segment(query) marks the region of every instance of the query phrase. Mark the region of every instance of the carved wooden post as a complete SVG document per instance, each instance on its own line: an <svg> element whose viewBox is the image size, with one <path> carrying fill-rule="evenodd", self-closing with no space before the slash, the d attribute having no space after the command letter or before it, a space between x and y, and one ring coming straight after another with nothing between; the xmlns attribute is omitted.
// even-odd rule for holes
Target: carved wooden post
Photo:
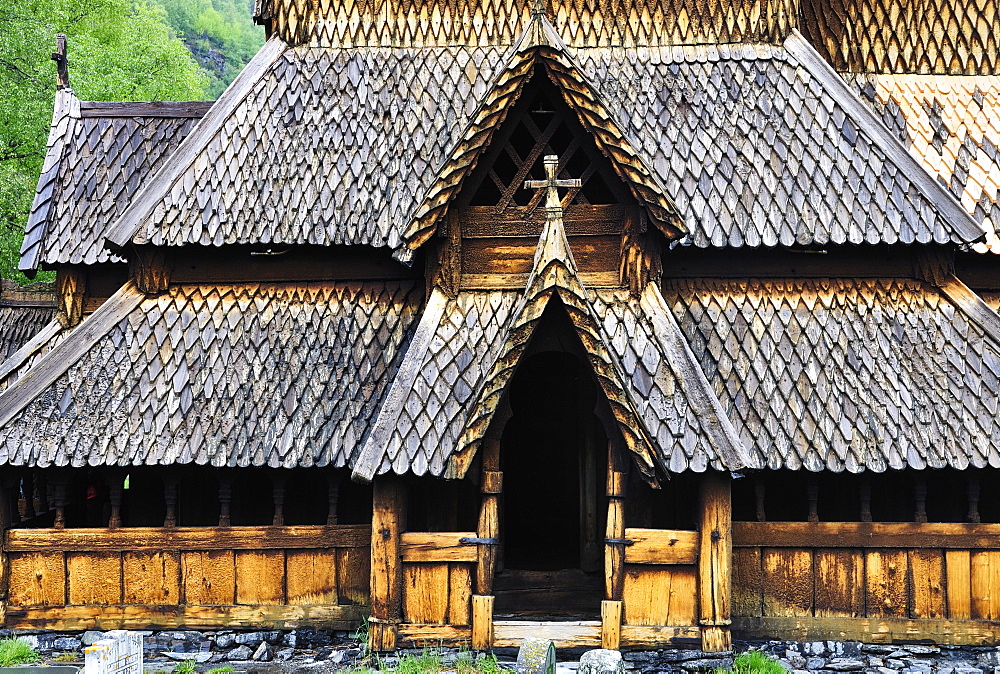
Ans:
<svg viewBox="0 0 1000 674"><path fill-rule="evenodd" d="M701 487L701 507L699 573L699 613L702 636L702 650L709 652L729 651L732 647L730 628L732 537L731 483L729 476L709 470L703 477Z"/></svg>
<svg viewBox="0 0 1000 674"><path fill-rule="evenodd" d="M176 512L177 498L177 478L171 473L164 478L164 493L165 509L164 528L174 528L177 524Z"/></svg>
<svg viewBox="0 0 1000 674"><path fill-rule="evenodd" d="M872 522L871 505L871 481L866 475L862 480L860 488L860 517L862 522Z"/></svg>
<svg viewBox="0 0 1000 674"><path fill-rule="evenodd" d="M328 510L327 525L332 526L338 524L338 518L339 488L341 477L339 473L328 472L327 476L328 484Z"/></svg>
<svg viewBox="0 0 1000 674"><path fill-rule="evenodd" d="M808 504L808 522L819 522L818 511L818 500L819 488L817 480L815 476L810 476L807 482Z"/></svg>
<svg viewBox="0 0 1000 674"><path fill-rule="evenodd" d="M374 652L395 650L401 613L403 578L401 558L400 533L405 530L406 508L406 491L402 481L395 475L387 475L375 479L373 486L373 503L371 561L371 611L369 645Z"/></svg>
<svg viewBox="0 0 1000 674"><path fill-rule="evenodd" d="M124 476L122 472L117 470L111 470L109 473L109 498L111 506L110 515L108 526L109 529L116 529L121 527L121 507L123 491L123 484Z"/></svg>
<svg viewBox="0 0 1000 674"><path fill-rule="evenodd" d="M219 479L219 491L218 496L220 504L219 527L227 527L231 526L230 508L232 497L232 476L224 472Z"/></svg>
<svg viewBox="0 0 1000 674"><path fill-rule="evenodd" d="M285 484L286 478L284 474L275 472L272 476L272 488L273 504L274 510L272 524L274 526L284 526L284 513L283 513L285 493Z"/></svg>
<svg viewBox="0 0 1000 674"><path fill-rule="evenodd" d="M476 536L487 541L479 544L477 549L476 592L472 598L472 649L477 650L489 650L493 644L493 584L497 561L498 543L500 537L499 514L499 497L502 492L503 474L500 470L500 433L512 414L505 399L498 409L490 430L484 438L480 449L482 462L481 485L482 502Z"/></svg>
<svg viewBox="0 0 1000 674"><path fill-rule="evenodd" d="M56 529L65 529L65 508L67 501L67 489L69 476L61 472L53 475L51 481L54 487L56 512L53 527Z"/></svg>
<svg viewBox="0 0 1000 674"><path fill-rule="evenodd" d="M617 452L610 441L608 447L606 494L608 498L605 544L605 598L601 607L602 631L602 648L619 649L620 639L622 612L622 599L624 583L625 539L624 504L627 474L624 470Z"/></svg>
<svg viewBox="0 0 1000 674"><path fill-rule="evenodd" d="M980 486L979 477L971 475L967 477L967 500L968 506L967 521L971 523L980 523L979 503L980 495Z"/></svg>

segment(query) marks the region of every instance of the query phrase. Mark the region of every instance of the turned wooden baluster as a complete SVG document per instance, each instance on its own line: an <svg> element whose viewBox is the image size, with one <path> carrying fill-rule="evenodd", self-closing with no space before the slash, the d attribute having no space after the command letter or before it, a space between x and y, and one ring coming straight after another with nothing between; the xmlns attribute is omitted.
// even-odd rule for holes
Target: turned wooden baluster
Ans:
<svg viewBox="0 0 1000 674"><path fill-rule="evenodd" d="M165 509L164 528L173 528L177 526L177 518L176 514L177 500L177 479L172 473L164 478L164 493Z"/></svg>
<svg viewBox="0 0 1000 674"><path fill-rule="evenodd" d="M218 496L220 504L219 527L227 527L231 526L230 508L232 499L232 476L225 474L219 478L219 489Z"/></svg>
<svg viewBox="0 0 1000 674"><path fill-rule="evenodd" d="M809 509L808 510L808 522L819 522L818 511L818 498L819 488L817 480L813 475L808 479L807 488Z"/></svg>
<svg viewBox="0 0 1000 674"><path fill-rule="evenodd" d="M67 490L68 476L64 475L59 475L52 478L52 482L54 487L56 512L53 525L54 529L65 529L65 507L67 503Z"/></svg>
<svg viewBox="0 0 1000 674"><path fill-rule="evenodd" d="M758 476L754 480L756 503L756 518L758 522L766 522L765 502L766 486L764 480Z"/></svg>
<svg viewBox="0 0 1000 674"><path fill-rule="evenodd" d="M29 471L22 477L22 487L21 491L24 501L24 520L30 520L36 516L36 512L34 504L34 473Z"/></svg>
<svg viewBox="0 0 1000 674"><path fill-rule="evenodd" d="M871 505L871 483L869 478L866 476L862 478L860 486L860 518L862 522L872 522Z"/></svg>
<svg viewBox="0 0 1000 674"><path fill-rule="evenodd" d="M918 523L926 523L928 520L926 510L926 503L927 489L925 477L921 475L915 478L914 487L915 506L914 521Z"/></svg>
<svg viewBox="0 0 1000 674"><path fill-rule="evenodd" d="M108 528L115 529L121 527L121 507L123 492L123 483L125 476L119 471L109 471L109 498L111 506Z"/></svg>
<svg viewBox="0 0 1000 674"><path fill-rule="evenodd" d="M979 508L980 490L980 484L979 477L974 475L969 475L967 479L967 497L968 505L967 520L971 523L981 523Z"/></svg>
<svg viewBox="0 0 1000 674"><path fill-rule="evenodd" d="M274 526L284 526L284 511L285 483L286 479L285 474L277 473L272 475L272 490L274 510L272 524Z"/></svg>
<svg viewBox="0 0 1000 674"><path fill-rule="evenodd" d="M327 474L328 488L328 507L327 526L338 525L339 488L340 486L341 474L331 472Z"/></svg>

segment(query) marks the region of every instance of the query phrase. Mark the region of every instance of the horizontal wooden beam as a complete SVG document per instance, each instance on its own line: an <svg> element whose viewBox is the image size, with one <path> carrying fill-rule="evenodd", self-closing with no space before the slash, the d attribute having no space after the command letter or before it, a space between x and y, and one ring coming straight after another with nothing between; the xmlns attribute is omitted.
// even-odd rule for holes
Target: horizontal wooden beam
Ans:
<svg viewBox="0 0 1000 674"><path fill-rule="evenodd" d="M461 543L460 539L476 539L476 532L407 532L400 535L402 562L476 562L478 548L477 544L469 544Z"/></svg>
<svg viewBox="0 0 1000 674"><path fill-rule="evenodd" d="M735 547L853 548L931 548L954 549L1000 549L1000 524L929 523L803 522L733 522L733 543Z"/></svg>
<svg viewBox="0 0 1000 674"><path fill-rule="evenodd" d="M60 607L8 607L5 627L15 629L43 629L62 631L122 629L147 629L172 628L209 629L223 627L294 628L306 624L341 630L353 630L368 613L368 607L359 605L268 606L181 606L141 605L83 605Z"/></svg>
<svg viewBox="0 0 1000 674"><path fill-rule="evenodd" d="M493 206L463 208L461 212L461 230L463 238L486 238L498 236L498 227L502 230L502 236L524 236L539 239L545 220L545 208L537 208L530 215L526 215L524 207L510 207L499 213ZM563 210L564 225L567 236L611 234L621 234L627 207L620 205L570 205Z"/></svg>
<svg viewBox="0 0 1000 674"><path fill-rule="evenodd" d="M483 290L514 289L523 290L529 278L530 273L496 274L463 273L460 282L460 288L464 290ZM580 271L579 275L585 286L593 288L616 288L622 285L619 272L586 272Z"/></svg>
<svg viewBox="0 0 1000 674"><path fill-rule="evenodd" d="M209 101L161 102L121 102L81 101L80 106L81 117L156 117L179 118L201 118L214 103Z"/></svg>
<svg viewBox="0 0 1000 674"><path fill-rule="evenodd" d="M458 626L430 624L399 624L397 638L397 645L401 647L423 647L429 645L441 645L453 647L461 645L467 645L471 643L471 626Z"/></svg>
<svg viewBox="0 0 1000 674"><path fill-rule="evenodd" d="M93 551L184 550L241 550L335 548L364 548L370 545L371 526L367 525L333 525L327 526L202 527L167 528L125 528L110 530L101 528L57 529L11 529L6 532L4 549L8 552Z"/></svg>
<svg viewBox="0 0 1000 674"><path fill-rule="evenodd" d="M621 647L651 648L660 647L669 644L677 644L700 645L701 637L701 629L696 626L659 626L621 625Z"/></svg>
<svg viewBox="0 0 1000 674"><path fill-rule="evenodd" d="M693 564L697 562L698 552L698 532L694 531L633 528L626 528L625 539L632 542L625 549L625 562L636 564Z"/></svg>
<svg viewBox="0 0 1000 674"><path fill-rule="evenodd" d="M734 617L732 626L734 637L742 639L783 639L804 641L811 640L846 640L876 643L932 642L945 645L993 645L1000 641L1000 623L989 621L960 620L859 618L837 617Z"/></svg>
<svg viewBox="0 0 1000 674"><path fill-rule="evenodd" d="M581 647L588 648L601 648L601 621L494 621L494 648L517 648L525 638L532 637L552 640L557 648Z"/></svg>

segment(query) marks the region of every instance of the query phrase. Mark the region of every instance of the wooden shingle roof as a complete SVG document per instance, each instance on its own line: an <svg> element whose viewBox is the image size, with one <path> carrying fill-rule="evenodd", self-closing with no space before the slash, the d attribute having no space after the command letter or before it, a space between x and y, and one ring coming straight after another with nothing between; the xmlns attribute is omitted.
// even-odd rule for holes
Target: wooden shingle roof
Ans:
<svg viewBox="0 0 1000 674"><path fill-rule="evenodd" d="M394 371L420 302L420 292L410 283L274 284L226 286L174 286L161 297L147 298L130 284L70 332L0 396L0 462L12 465L155 465L193 463L221 466L345 466L363 438Z"/></svg>
<svg viewBox="0 0 1000 674"><path fill-rule="evenodd" d="M103 247L107 228L125 209L131 198L150 177L161 162L176 149L211 103L107 103L79 101L70 89L62 89L57 92L53 122L45 163L22 245L19 268L33 274L41 265L88 264L122 260Z"/></svg>
<svg viewBox="0 0 1000 674"><path fill-rule="evenodd" d="M954 279L940 289L913 279L790 279L762 281L699 280L670 282L664 291L666 300L747 449L767 468L817 471L882 472L891 468L1000 467L1000 329L1000 317L975 295Z"/></svg>

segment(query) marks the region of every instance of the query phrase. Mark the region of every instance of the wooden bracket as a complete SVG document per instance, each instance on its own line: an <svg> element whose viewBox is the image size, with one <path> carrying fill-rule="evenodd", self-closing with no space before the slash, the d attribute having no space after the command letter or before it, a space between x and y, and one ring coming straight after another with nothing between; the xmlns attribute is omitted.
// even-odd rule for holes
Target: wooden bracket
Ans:
<svg viewBox="0 0 1000 674"><path fill-rule="evenodd" d="M171 268L167 251L163 248L140 246L135 249L133 254L129 258L130 275L133 279L138 290L147 295L157 295L167 291L170 282Z"/></svg>

